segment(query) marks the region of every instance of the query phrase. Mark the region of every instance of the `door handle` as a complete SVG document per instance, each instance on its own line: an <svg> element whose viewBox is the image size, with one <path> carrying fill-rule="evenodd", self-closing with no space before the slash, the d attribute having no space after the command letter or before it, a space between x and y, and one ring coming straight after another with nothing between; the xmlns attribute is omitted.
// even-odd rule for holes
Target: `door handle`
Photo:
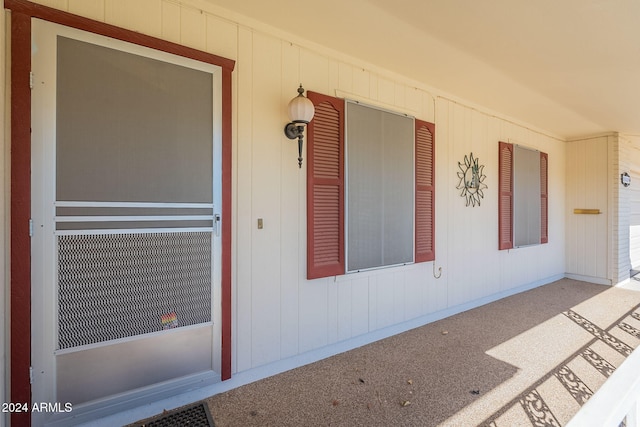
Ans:
<svg viewBox="0 0 640 427"><path fill-rule="evenodd" d="M220 214L216 214L214 215L215 229L215 233L216 237L219 237L220 235L221 230L220 229L221 218Z"/></svg>

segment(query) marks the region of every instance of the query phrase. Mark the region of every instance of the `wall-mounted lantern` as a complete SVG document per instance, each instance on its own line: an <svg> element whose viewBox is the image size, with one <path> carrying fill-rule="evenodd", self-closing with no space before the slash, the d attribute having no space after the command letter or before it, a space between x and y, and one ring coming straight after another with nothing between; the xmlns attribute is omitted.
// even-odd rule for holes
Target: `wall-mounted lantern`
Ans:
<svg viewBox="0 0 640 427"><path fill-rule="evenodd" d="M631 179L630 175L626 172L625 172L621 174L621 183L622 183L624 187L629 187L631 183Z"/></svg>
<svg viewBox="0 0 640 427"><path fill-rule="evenodd" d="M304 90L301 84L298 90L298 95L289 102L288 107L288 114L291 122L286 125L284 129L285 135L290 139L298 138L298 147L299 155L298 160L299 168L301 168L303 159L302 157L303 141L304 126L310 122L313 118L315 111L314 105L309 99L304 96Z"/></svg>

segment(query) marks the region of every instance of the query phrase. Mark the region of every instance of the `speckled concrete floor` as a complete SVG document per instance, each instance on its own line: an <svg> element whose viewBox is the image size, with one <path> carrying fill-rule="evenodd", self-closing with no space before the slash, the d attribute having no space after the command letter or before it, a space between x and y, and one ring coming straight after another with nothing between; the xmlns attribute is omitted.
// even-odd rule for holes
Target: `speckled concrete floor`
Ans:
<svg viewBox="0 0 640 427"><path fill-rule="evenodd" d="M495 426L564 425L640 342L640 292L564 279L545 286L492 303L342 354L213 396L207 402L216 426Z"/></svg>

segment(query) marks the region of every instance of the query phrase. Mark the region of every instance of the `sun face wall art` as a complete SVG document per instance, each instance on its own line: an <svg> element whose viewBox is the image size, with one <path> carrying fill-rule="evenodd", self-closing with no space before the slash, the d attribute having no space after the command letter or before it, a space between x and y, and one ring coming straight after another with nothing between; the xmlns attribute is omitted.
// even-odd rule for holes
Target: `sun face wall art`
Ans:
<svg viewBox="0 0 640 427"><path fill-rule="evenodd" d="M479 159L474 157L472 152L469 156L465 155L464 162L458 162L459 171L457 173L459 180L459 182L456 188L460 191L460 196L466 198L466 206L479 207L484 196L483 190L487 188L487 185L483 183L486 177L483 172L484 166L479 164Z"/></svg>

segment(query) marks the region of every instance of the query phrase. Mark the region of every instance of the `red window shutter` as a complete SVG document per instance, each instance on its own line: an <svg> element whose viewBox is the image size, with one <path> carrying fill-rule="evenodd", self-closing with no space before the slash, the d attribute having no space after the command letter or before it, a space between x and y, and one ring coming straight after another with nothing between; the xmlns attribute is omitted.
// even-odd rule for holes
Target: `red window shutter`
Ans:
<svg viewBox="0 0 640 427"><path fill-rule="evenodd" d="M499 204L498 208L499 236L499 249L501 250L513 248L513 144L503 142L499 142Z"/></svg>
<svg viewBox="0 0 640 427"><path fill-rule="evenodd" d="M435 146L434 142L435 128L434 124L415 119L415 166L416 170L415 201L415 262L433 261L435 257L434 226L435 207L434 156Z"/></svg>
<svg viewBox="0 0 640 427"><path fill-rule="evenodd" d="M312 92L307 92L308 97L315 105L315 115L307 127L307 278L310 279L345 274L344 215L344 104L343 100Z"/></svg>
<svg viewBox="0 0 640 427"><path fill-rule="evenodd" d="M540 183L541 187L540 191L541 203L541 243L548 243L548 157L547 153L540 152Z"/></svg>

